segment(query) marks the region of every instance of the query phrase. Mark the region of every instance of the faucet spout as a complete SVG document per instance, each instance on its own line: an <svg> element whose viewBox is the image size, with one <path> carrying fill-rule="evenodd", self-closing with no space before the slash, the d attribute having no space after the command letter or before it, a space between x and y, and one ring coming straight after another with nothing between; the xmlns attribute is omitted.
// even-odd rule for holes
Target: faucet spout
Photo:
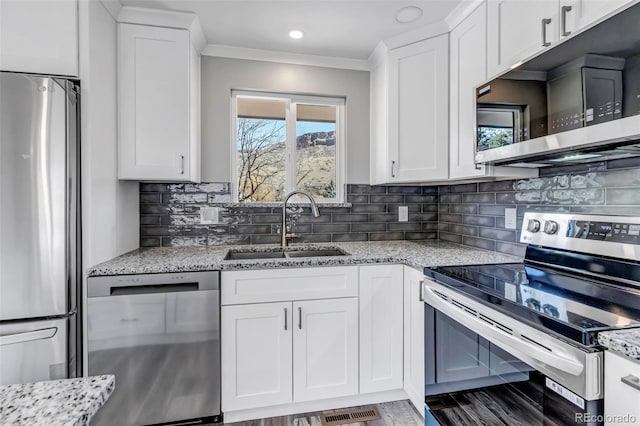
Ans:
<svg viewBox="0 0 640 426"><path fill-rule="evenodd" d="M293 196L297 194L302 195L308 198L311 204L311 212L314 217L319 217L320 213L317 205L315 201L312 196L308 193L303 191L295 190L287 194L283 202L282 211L281 238L281 247L286 248L288 244L288 238L293 236L293 234L288 234L286 230L286 211L288 200Z"/></svg>

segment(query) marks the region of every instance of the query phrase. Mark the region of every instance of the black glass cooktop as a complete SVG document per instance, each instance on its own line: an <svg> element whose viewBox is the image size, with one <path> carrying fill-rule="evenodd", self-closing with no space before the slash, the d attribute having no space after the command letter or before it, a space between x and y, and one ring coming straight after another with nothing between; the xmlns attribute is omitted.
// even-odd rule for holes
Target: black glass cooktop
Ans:
<svg viewBox="0 0 640 426"><path fill-rule="evenodd" d="M596 336L599 331L636 326L640 326L640 289L629 285L621 280L594 279L552 268L526 263L498 264L425 268L425 274L438 282L463 293L479 301L519 319L523 320L537 328L552 332L586 346L593 346L597 344Z"/></svg>

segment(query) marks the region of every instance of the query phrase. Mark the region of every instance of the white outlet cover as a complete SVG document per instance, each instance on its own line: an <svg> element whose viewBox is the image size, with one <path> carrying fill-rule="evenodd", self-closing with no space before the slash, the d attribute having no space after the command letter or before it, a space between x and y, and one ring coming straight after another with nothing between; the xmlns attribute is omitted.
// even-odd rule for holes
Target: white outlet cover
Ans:
<svg viewBox="0 0 640 426"><path fill-rule="evenodd" d="M505 208L505 228L508 229L516 229L517 227L517 209L515 208Z"/></svg>
<svg viewBox="0 0 640 426"><path fill-rule="evenodd" d="M219 207L200 207L200 224L219 224Z"/></svg>
<svg viewBox="0 0 640 426"><path fill-rule="evenodd" d="M399 206L398 209L398 221L401 222L407 222L408 220L408 206Z"/></svg>

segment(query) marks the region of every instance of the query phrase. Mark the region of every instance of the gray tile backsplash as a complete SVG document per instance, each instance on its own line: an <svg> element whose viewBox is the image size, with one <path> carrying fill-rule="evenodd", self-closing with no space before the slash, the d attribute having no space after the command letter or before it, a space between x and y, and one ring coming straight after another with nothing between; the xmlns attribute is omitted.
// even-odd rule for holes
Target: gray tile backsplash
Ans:
<svg viewBox="0 0 640 426"><path fill-rule="evenodd" d="M442 186L439 187L438 221L439 239L520 256L524 255L524 245L519 243L522 219L526 210L543 211L578 212L640 215L640 158L541 169L539 178ZM517 230L505 229L504 209L517 207Z"/></svg>
<svg viewBox="0 0 640 426"><path fill-rule="evenodd" d="M539 178L436 186L387 186L347 185L347 205L320 206L321 216L313 219L308 208L294 206L289 210L297 237L294 242L330 242L439 239L516 255L524 255L524 246L519 243L520 231L504 227L504 208L517 207L518 229L526 210L585 212L640 215L640 158L541 169ZM281 208L276 205L250 206L231 203L230 185L226 183L174 184L140 183L140 247L196 245L245 244L279 243ZM220 223L215 225L201 225L199 211L202 206L220 206ZM398 222L398 206L408 206L409 222Z"/></svg>
<svg viewBox="0 0 640 426"><path fill-rule="evenodd" d="M231 203L230 185L226 183L174 184L140 183L140 247L196 245L280 243L281 206L251 206ZM360 185L347 185L347 204L335 206L320 206L321 217L314 218L307 207L292 206L289 211L297 237L292 241L325 243L349 241L364 241L437 239L437 211L438 187L402 186L395 187ZM199 212L201 206L220 206L219 225L201 225ZM409 222L398 222L398 206L408 206Z"/></svg>

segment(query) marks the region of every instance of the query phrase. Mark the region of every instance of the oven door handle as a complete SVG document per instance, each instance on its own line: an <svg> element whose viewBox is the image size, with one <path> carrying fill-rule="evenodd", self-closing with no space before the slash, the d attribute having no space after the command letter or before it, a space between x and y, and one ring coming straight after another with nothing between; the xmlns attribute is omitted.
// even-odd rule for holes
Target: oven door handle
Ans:
<svg viewBox="0 0 640 426"><path fill-rule="evenodd" d="M437 295L427 283L425 289L425 302L481 336L534 367L538 364L542 363L575 376L579 376L585 368L578 360L556 352L525 341L517 337L502 331L472 315L462 311Z"/></svg>

